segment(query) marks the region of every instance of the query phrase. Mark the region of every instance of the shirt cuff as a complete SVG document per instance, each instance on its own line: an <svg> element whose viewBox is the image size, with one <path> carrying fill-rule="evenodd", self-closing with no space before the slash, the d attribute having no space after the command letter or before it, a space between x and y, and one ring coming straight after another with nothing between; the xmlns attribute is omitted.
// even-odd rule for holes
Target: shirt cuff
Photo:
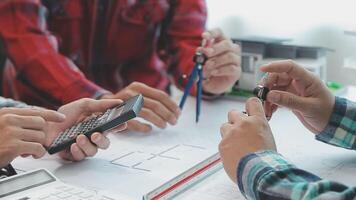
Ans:
<svg viewBox="0 0 356 200"><path fill-rule="evenodd" d="M316 139L322 142L344 148L351 149L356 149L356 127L354 121L356 114L356 104L344 98L336 97L335 100L335 105L331 116L328 124L322 132L315 136Z"/></svg>
<svg viewBox="0 0 356 200"><path fill-rule="evenodd" d="M256 191L259 184L263 179L263 177L274 171L288 169L296 167L289 163L286 159L276 152L268 150L269 151L262 151L250 154L246 156L241 159L238 165L237 174L237 180L238 186L242 194L248 199L258 199L256 196L257 192Z"/></svg>

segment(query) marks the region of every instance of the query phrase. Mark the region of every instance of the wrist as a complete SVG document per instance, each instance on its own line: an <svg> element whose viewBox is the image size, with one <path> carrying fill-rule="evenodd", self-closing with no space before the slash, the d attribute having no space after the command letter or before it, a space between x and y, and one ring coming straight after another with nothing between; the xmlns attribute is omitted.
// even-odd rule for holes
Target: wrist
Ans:
<svg viewBox="0 0 356 200"><path fill-rule="evenodd" d="M236 176L239 189L244 194L247 199L256 199L255 192L254 194L254 189L257 188L260 182L265 175L273 171L278 170L288 169L294 167L294 165L288 162L285 158L275 151L271 150L265 150L249 154L243 157L238 164L237 172L237 176Z"/></svg>
<svg viewBox="0 0 356 200"><path fill-rule="evenodd" d="M215 86L210 83L209 84L209 80L205 80L203 83L202 88L202 92L205 98L206 97L218 97L224 95L225 91L226 90L222 91L221 88L213 87Z"/></svg>
<svg viewBox="0 0 356 200"><path fill-rule="evenodd" d="M224 93L211 93L204 90L203 89L202 94L204 99L215 99L220 97L224 95Z"/></svg>
<svg viewBox="0 0 356 200"><path fill-rule="evenodd" d="M328 109L328 114L323 121L324 121L324 127L319 131L317 135L319 135L330 131L326 131L326 129L330 129L330 127L338 128L341 124L341 120L342 118L345 114L347 110L347 100L343 98L338 97L334 97L333 105L332 106L330 105L331 108Z"/></svg>
<svg viewBox="0 0 356 200"><path fill-rule="evenodd" d="M338 110L344 108L343 104L340 98L333 95L322 99L328 99L330 100L325 102L327 102L325 106L322 106L322 109L319 111L321 119L320 121L320 125L321 125L315 133L315 135L321 134L330 124L332 122L332 118L336 118L333 115L337 114Z"/></svg>
<svg viewBox="0 0 356 200"><path fill-rule="evenodd" d="M65 95L63 95L62 99L62 103L64 104L69 103L82 98L90 98L97 99L102 95L110 93L110 92L104 89L92 82L88 80L78 80L69 85L65 90Z"/></svg>
<svg viewBox="0 0 356 200"><path fill-rule="evenodd" d="M97 96L98 97L93 97L93 98L98 100L103 99L112 99L114 95L112 93L108 92L107 93L103 93Z"/></svg>

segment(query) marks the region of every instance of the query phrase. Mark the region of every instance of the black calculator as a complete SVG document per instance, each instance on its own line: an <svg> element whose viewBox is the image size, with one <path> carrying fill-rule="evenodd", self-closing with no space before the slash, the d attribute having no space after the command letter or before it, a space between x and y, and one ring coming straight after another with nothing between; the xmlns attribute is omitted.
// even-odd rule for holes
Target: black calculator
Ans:
<svg viewBox="0 0 356 200"><path fill-rule="evenodd" d="M74 125L60 133L58 137L54 141L48 148L47 150L49 154L53 154L63 150L70 146L72 144L76 142L76 137L81 134L85 134L89 139L93 133L98 132L103 132L109 130L118 126L138 116L143 104L143 97L141 94L131 98L122 104L116 107L107 110L103 113L90 117L83 121Z"/></svg>

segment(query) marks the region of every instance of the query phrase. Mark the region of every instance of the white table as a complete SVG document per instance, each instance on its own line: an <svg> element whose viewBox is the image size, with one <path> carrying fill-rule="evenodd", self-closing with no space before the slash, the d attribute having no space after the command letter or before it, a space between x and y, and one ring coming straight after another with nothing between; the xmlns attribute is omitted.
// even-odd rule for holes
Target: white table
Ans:
<svg viewBox="0 0 356 200"><path fill-rule="evenodd" d="M313 138L313 134L303 127L302 125L292 113L285 109L283 109L276 113L270 123L274 134L279 152L299 167L314 173L324 178L338 181L351 186L356 186L356 152L334 147L317 141ZM203 181L186 192L177 197L177 199L186 200L202 199L209 200L229 200L244 199L240 193L237 187L227 176L223 170L220 171L209 178ZM356 87L348 87L347 93L340 95L356 102ZM231 108L238 107L242 107L239 102L235 107L232 102Z"/></svg>
<svg viewBox="0 0 356 200"><path fill-rule="evenodd" d="M308 132L291 112L285 109L281 109L273 118L270 123L274 133L279 152L289 159L299 167L310 171L322 177L342 182L351 185L356 185L356 180L353 176L356 172L356 159L355 152L338 148L319 142L315 140L313 134ZM189 99L180 121L180 125L173 129L178 132L200 131L204 132L202 136L210 139L216 151L220 140L219 129L221 124L227 120L227 112L232 109L236 109L242 111L244 110L244 103L230 100L219 100L212 102L203 102L201 121L198 126L193 129L191 124L194 117L195 99ZM209 199L219 200L222 199L238 199L243 198L234 184L228 179L223 170L206 179L179 196L175 199ZM72 166L60 167L65 163L58 160L52 160L46 163L46 168L51 167L63 170L55 170L55 174L60 178L66 179L70 175ZM100 170L100 164L89 166L80 163L79 165L83 171L90 170ZM38 163L31 160L25 161L19 158L18 162L14 162L15 168L17 163L28 165L34 165L33 168L38 167ZM159 139L163 139L164 133L159 133ZM352 92L346 95L350 97L354 97ZM77 184L85 182L85 180L78 180ZM353 87L351 91L356 91ZM115 141L115 136L111 138ZM157 142L163 144L161 140ZM179 100L179 96L175 98ZM88 161L85 163L92 163ZM136 138L141 139L141 137Z"/></svg>

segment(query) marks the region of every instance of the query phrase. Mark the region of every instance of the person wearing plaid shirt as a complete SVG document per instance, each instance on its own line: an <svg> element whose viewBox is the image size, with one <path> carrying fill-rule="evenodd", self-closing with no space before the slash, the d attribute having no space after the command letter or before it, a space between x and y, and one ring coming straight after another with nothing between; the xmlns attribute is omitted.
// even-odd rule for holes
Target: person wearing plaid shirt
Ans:
<svg viewBox="0 0 356 200"><path fill-rule="evenodd" d="M279 61L262 66L261 70L269 74L265 85L271 89L267 96L267 100L263 104L258 98L251 98L246 103L246 109L248 116L234 110L229 113L228 117L229 121L221 126L222 139L219 148L225 171L238 186L243 195L248 199L275 200L298 199L322 199L345 200L356 200L356 187L347 186L336 182L323 179L294 165L277 152L273 136L267 120L280 106L286 107L292 110L305 127L315 134L317 140L347 149L356 150L356 103L340 97L334 97L320 79L292 61Z"/></svg>
<svg viewBox="0 0 356 200"><path fill-rule="evenodd" d="M48 110L43 108L31 106L21 102L0 97L0 179L9 176L15 175L17 173L9 163L18 156L31 156L36 159L43 157L46 153L46 149L60 133L67 128L75 124L78 120L82 120L94 113L106 111L105 110L123 102L117 99L96 100L90 99L81 99L70 103L63 106L56 111ZM87 157L91 157L95 155L99 149L104 149L108 148L110 143L105 134L99 133L94 133L89 140L86 136L82 135L77 137L76 142L67 149L59 153L60 157L67 160L78 161L85 159ZM122 125L114 130L120 131L125 129L127 125Z"/></svg>
<svg viewBox="0 0 356 200"><path fill-rule="evenodd" d="M50 108L55 108L61 105L83 97L96 98L118 98L124 100L141 92L146 100L140 116L160 128L165 128L168 124L175 125L180 113L179 106L164 92L171 82L181 88L187 81L187 77L193 68L193 57L196 51L202 51L208 58L204 70L203 90L206 96L218 96L231 88L239 77L241 73L240 62L240 49L218 29L204 32L207 14L205 0L54 0L0 0L0 35L6 54L11 62L7 62L4 73L3 96L21 100L32 105L38 105ZM132 120L128 124L128 129L147 133L152 127L148 124ZM199 48L203 37L210 45Z"/></svg>

